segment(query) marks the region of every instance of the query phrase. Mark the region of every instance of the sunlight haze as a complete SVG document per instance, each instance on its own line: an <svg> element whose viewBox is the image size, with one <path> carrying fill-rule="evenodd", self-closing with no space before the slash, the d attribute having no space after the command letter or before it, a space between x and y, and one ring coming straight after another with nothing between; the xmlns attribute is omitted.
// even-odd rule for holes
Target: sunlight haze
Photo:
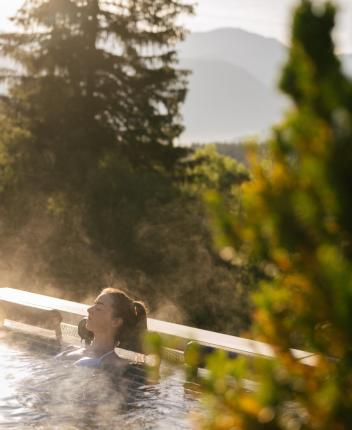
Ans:
<svg viewBox="0 0 352 430"><path fill-rule="evenodd" d="M294 0L198 0L196 12L196 16L184 18L185 25L192 31L205 31L221 27L234 27L240 28L269 37L273 37L286 44L289 32L290 15L292 8L298 1ZM352 30L349 24L352 20L352 4L350 0L339 0L338 3L341 7L336 34L336 39L338 43L338 48L340 52L352 52ZM0 30L7 30L11 28L11 24L7 18L12 15L21 4L23 0L0 0Z"/></svg>

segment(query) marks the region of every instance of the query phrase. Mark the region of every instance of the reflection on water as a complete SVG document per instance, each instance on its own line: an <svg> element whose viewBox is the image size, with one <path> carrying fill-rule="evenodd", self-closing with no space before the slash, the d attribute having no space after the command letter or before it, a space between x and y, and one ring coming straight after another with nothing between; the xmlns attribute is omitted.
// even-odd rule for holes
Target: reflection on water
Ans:
<svg viewBox="0 0 352 430"><path fill-rule="evenodd" d="M196 401L185 394L183 387L182 374L174 371L154 386L136 384L127 391L127 381L121 380L116 388L105 373L90 369L73 367L71 363L62 363L57 361L50 355L25 348L19 349L8 342L5 336L0 341L0 357L1 361L0 382L0 429L72 430L85 429L110 429L121 428L129 430L150 429L190 429L188 414L190 410L197 407Z"/></svg>

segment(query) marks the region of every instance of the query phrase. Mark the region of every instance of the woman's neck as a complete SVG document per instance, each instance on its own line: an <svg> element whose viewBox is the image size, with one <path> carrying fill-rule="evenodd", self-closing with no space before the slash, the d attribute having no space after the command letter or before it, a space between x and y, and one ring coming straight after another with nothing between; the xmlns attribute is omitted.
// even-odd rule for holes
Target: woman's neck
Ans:
<svg viewBox="0 0 352 430"><path fill-rule="evenodd" d="M114 349L115 345L115 341L114 337L107 334L95 334L91 347L90 347L93 352L98 356L102 355Z"/></svg>

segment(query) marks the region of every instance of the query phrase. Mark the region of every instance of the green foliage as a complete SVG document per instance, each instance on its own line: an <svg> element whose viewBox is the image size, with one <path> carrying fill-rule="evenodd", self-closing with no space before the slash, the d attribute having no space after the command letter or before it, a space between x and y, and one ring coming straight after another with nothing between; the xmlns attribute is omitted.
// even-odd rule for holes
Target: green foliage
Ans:
<svg viewBox="0 0 352 430"><path fill-rule="evenodd" d="M246 266L233 268L214 252L202 198L205 191L212 189L235 197L238 184L249 178L245 170L232 160L219 156L211 147L192 154L187 149L174 147L173 142L182 130L179 108L186 94L186 72L177 67L176 43L184 38L185 30L176 24L179 14L192 12L192 7L178 0L129 0L113 3L103 0L27 0L14 19L21 32L0 35L1 52L16 62L17 70L2 72L8 83L8 94L1 98L1 119L4 132L0 137L1 194L0 273L16 273L16 283L11 279L12 285L35 289L57 287L55 293L79 300L116 281L133 295L148 301L152 313L157 317L237 334L249 325L248 290L243 287L251 273ZM238 207L231 203L232 212ZM195 304L190 297L199 298Z"/></svg>
<svg viewBox="0 0 352 430"><path fill-rule="evenodd" d="M302 429L337 430L350 428L352 419L351 375L352 367L351 333L352 317L352 223L352 206L351 201L352 167L352 82L343 75L339 61L335 55L331 34L334 25L335 9L330 3L322 4L306 0L302 0L295 14L290 56L281 81L281 88L294 99L295 107L280 126L275 129L269 145L270 162L260 164L253 159L252 180L242 186L245 215L240 222L222 209L219 197L211 200L212 209L218 214L218 226L222 228L220 242L231 248L233 256L249 253L257 258L270 279L261 283L259 292L255 294L255 325L251 335L274 346L278 358L272 362L258 362L255 368L218 359L209 364L211 372L204 384L209 412L203 416L202 427L216 429L268 429L295 430ZM313 368L297 361L291 350L294 345L316 354L316 364ZM251 392L233 381L251 377L258 378L258 387Z"/></svg>
<svg viewBox="0 0 352 430"><path fill-rule="evenodd" d="M0 193L4 191L8 185L15 181L16 174L14 168L14 164L16 160L16 153L13 149L18 141L25 142L28 137L28 133L16 125L12 118L7 118L4 112L0 109L0 125L1 129L0 148Z"/></svg>
<svg viewBox="0 0 352 430"><path fill-rule="evenodd" d="M100 265L100 255L112 262L133 249L135 224L143 217L146 201L164 202L166 194L174 195L170 179L178 159L187 152L172 145L182 130L178 111L186 93L186 72L176 67L175 44L184 37L185 30L176 23L179 13L192 13L191 6L177 0L111 2L103 0L29 0L23 4L14 19L20 31L0 36L1 53L15 62L16 69L2 71L2 78L7 81L8 93L1 98L1 120L3 132L0 137L2 243L17 236L43 257L38 260L53 263L50 270L63 274L75 255L75 260L96 254L98 263L90 266L93 271ZM85 264L76 264L77 272L72 268L64 279L66 289L82 290L87 279ZM38 227L28 240L28 230L36 218ZM63 255L71 257L68 262Z"/></svg>
<svg viewBox="0 0 352 430"><path fill-rule="evenodd" d="M243 165L237 162L229 157L221 155L217 152L215 145L207 145L194 151L187 161L186 166L186 178L190 188L196 193L200 193L209 190L230 194L240 185L249 179L249 174Z"/></svg>
<svg viewBox="0 0 352 430"><path fill-rule="evenodd" d="M234 159L238 162L249 168L248 157L247 158L248 147L248 143L245 141L240 141L235 143L225 143L217 142L211 143L211 145L214 145L218 153L224 156L229 157ZM261 142L258 148L258 153L263 159L267 158L267 146L265 142ZM210 145L210 144L201 144L194 143L196 144L192 144L192 149L196 150L202 147Z"/></svg>
<svg viewBox="0 0 352 430"><path fill-rule="evenodd" d="M142 297L147 295L153 304L150 309L161 319L179 321L194 326L236 334L247 328L249 324L248 288L244 287L252 275L250 268L245 263L235 268L220 258L214 250L205 208L202 200L204 193L212 189L218 190L220 185L224 183L223 178L234 177L242 178L245 173L244 169L232 160L224 158L210 148L206 150L197 151L186 159L182 166L182 173L179 177L179 188L174 187L172 196L164 196L161 204L152 199L146 200L143 216L137 219L133 229L134 239L131 249L128 254L128 264L118 267L119 275L126 279ZM226 191L231 199L231 211L237 211L239 195L233 199L239 186L234 186ZM223 165L228 165L224 171ZM196 301L190 298L197 297Z"/></svg>

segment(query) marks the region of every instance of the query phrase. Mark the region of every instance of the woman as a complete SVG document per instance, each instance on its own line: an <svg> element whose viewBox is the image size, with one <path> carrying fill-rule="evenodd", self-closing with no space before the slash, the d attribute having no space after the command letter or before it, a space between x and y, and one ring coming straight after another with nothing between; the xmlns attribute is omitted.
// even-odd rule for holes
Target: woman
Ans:
<svg viewBox="0 0 352 430"><path fill-rule="evenodd" d="M115 366L126 362L115 354L114 348L117 347L140 353L142 353L142 338L147 328L147 319L145 306L140 302L134 301L125 293L117 289L111 288L107 288L102 291L96 299L93 305L88 308L88 317L86 323L86 328L92 335L92 343L85 348L60 354L60 357L64 357L70 359L76 359L75 365L95 368Z"/></svg>

